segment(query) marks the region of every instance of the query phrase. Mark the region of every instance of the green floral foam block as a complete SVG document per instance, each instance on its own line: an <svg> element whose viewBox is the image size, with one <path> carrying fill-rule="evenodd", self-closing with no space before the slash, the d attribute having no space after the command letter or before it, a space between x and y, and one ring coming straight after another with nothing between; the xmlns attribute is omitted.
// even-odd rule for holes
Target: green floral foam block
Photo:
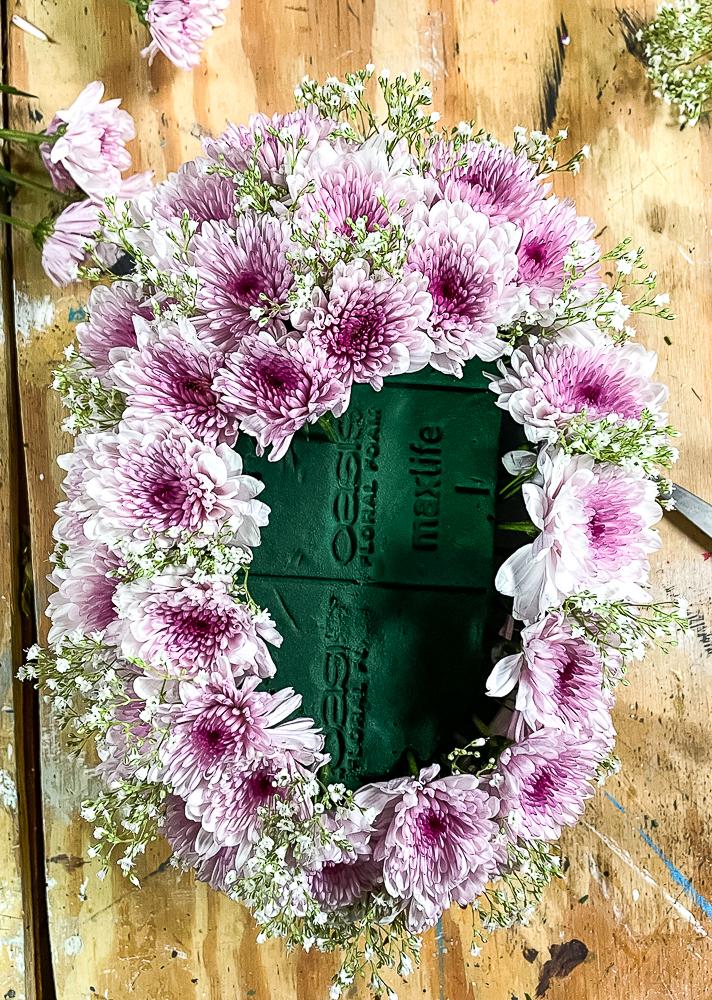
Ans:
<svg viewBox="0 0 712 1000"><path fill-rule="evenodd" d="M484 635L493 589L494 506L500 415L476 361L462 380L430 371L388 379L379 393L364 385L354 386L349 410L334 425L336 443L317 428L296 437L288 454L277 464L255 456L250 440L243 436L238 443L247 471L266 482L263 497L273 510L249 575L251 596L270 611L285 642L274 654L278 675L266 684L273 689L290 685L303 695L303 711L322 726L331 758L330 777L356 787L366 781L406 771L408 750L421 762L431 761L474 735L472 719L483 699L484 680L492 667Z"/></svg>

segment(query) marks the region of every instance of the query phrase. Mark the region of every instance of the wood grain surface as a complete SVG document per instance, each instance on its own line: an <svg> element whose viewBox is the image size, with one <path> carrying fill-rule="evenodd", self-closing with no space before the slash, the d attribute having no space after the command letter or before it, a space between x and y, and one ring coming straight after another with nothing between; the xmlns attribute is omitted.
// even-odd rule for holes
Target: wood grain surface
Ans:
<svg viewBox="0 0 712 1000"><path fill-rule="evenodd" d="M634 27L654 12L654 3L605 0L355 0L233 0L225 26L207 43L202 64L190 75L174 69L159 56L151 69L137 54L145 33L118 0L9 0L6 15L18 12L51 36L48 44L10 27L10 80L39 99L12 98L12 121L21 129L40 127L94 78L105 81L108 97L120 97L137 122L138 137L132 145L136 169L154 168L159 179L199 151L199 138L257 111L289 110L293 85L305 72L320 77L374 63L397 72L421 68L434 84L434 105L450 124L471 116L506 141L513 126L568 128L573 149L590 142L593 155L578 177L557 176L555 191L575 198L579 212L594 216L607 246L628 235L644 246L679 317L674 324L640 323L640 340L660 353L659 378L671 386L670 418L684 432L676 480L712 500L710 354L712 183L712 140L708 124L680 131L667 107L654 98L635 53ZM422 966L398 991L402 998L513 1000L545 995L552 1000L697 1000L710 994L712 979L712 739L712 564L705 540L671 517L662 526L664 545L653 566L656 595L680 594L691 601L694 631L670 656L653 655L630 670L630 685L620 689L616 717L623 771L591 800L581 823L563 838L566 878L552 887L528 926L493 935L480 956L469 954L469 915L454 910L425 938ZM77 806L90 784L81 761L72 762L47 714L42 729L44 813L51 940L57 997L157 1000L318 1000L326 996L335 961L318 953L286 955L279 941L257 946L255 926L245 909L164 865L169 852L163 843L146 858L139 891L117 873L100 883L87 856L92 830L79 819ZM60 431L60 405L46 385L89 295L85 286L56 291L43 275L37 253L22 233L13 244L17 356L31 511L36 614L42 624L54 505L61 496L55 456L71 445ZM0 856L15 892L0 920L3 936L17 929L17 876L0 827ZM33 220L49 207L21 193L12 209ZM368 995L360 985L345 994L351 999ZM29 168L26 158L12 150L18 168ZM0 975L10 968L4 943Z"/></svg>

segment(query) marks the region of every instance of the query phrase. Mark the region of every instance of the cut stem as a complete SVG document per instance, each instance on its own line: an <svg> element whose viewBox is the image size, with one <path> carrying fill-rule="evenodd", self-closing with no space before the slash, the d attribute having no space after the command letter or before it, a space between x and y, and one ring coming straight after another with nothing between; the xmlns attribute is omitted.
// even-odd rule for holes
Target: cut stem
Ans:
<svg viewBox="0 0 712 1000"><path fill-rule="evenodd" d="M74 193L68 192L61 192L50 185L46 185L23 176L19 175L0 167L0 181L6 181L23 186L58 195L69 200L73 200L79 192Z"/></svg>
<svg viewBox="0 0 712 1000"><path fill-rule="evenodd" d="M53 144L59 136L57 135L48 136L43 133L35 133L6 129L0 129L0 139L34 145L39 145L44 143Z"/></svg>
<svg viewBox="0 0 712 1000"><path fill-rule="evenodd" d="M18 218L0 213L0 222L26 229L30 231L34 231L35 227L32 223L27 222Z"/></svg>

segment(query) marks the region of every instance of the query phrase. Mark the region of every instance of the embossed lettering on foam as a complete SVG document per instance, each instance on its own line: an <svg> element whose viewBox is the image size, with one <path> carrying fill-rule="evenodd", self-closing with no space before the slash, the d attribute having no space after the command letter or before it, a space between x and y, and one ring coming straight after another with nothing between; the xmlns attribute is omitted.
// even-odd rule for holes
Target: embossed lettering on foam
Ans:
<svg viewBox="0 0 712 1000"><path fill-rule="evenodd" d="M427 425L420 428L418 441L410 444L409 473L414 477L415 497L413 505L412 549L422 551L435 551L438 547L439 520L442 483L442 451L441 444L443 433L441 426Z"/></svg>

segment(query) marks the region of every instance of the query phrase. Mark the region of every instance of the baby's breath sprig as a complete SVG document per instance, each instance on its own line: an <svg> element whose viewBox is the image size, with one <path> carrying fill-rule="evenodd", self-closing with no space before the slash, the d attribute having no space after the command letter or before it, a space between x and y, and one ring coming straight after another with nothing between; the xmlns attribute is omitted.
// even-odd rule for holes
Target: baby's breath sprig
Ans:
<svg viewBox="0 0 712 1000"><path fill-rule="evenodd" d="M582 162L590 156L590 146L585 145L568 159L561 164L557 158L557 150L560 144L568 138L568 129L559 130L556 136L551 136L538 130L529 131L521 126L515 126L513 149L516 155L525 154L530 161L539 164L537 174L546 175L556 172L570 172L576 174L580 171Z"/></svg>
<svg viewBox="0 0 712 1000"><path fill-rule="evenodd" d="M661 4L654 19L638 31L637 39L644 44L648 76L656 87L654 94L668 104L678 105L678 123L694 125L712 108L712 2L708 0L674 0Z"/></svg>
<svg viewBox="0 0 712 1000"><path fill-rule="evenodd" d="M473 911L473 939L472 950L475 955L480 951L478 940L485 940L475 923L475 916L479 918L483 929L487 932L520 924L526 924L542 898L544 891L553 878L562 878L559 856L550 853L551 844L541 841L530 841L526 844L515 844L510 841L507 845L507 865L502 874L486 888Z"/></svg>
<svg viewBox="0 0 712 1000"><path fill-rule="evenodd" d="M645 408L639 420L629 419L620 422L614 414L590 422L585 411L573 417L561 435L557 443L568 454L589 454L598 462L608 462L619 465L630 471L642 470L647 475L656 475L659 467L668 468L677 460L677 450L670 443L669 438L679 436L679 432L671 425L660 427L657 415Z"/></svg>
<svg viewBox="0 0 712 1000"><path fill-rule="evenodd" d="M687 602L680 598L673 601L644 603L623 600L613 601L604 601L589 592L584 592L565 599L561 609L569 621L574 635L586 637L599 648L605 664L612 654L623 661L622 671L625 675L625 663L633 659L643 659L647 646L657 646L667 653L670 648L678 644L679 635L689 632L690 628L687 611ZM606 668L607 681L613 687L621 678Z"/></svg>
<svg viewBox="0 0 712 1000"><path fill-rule="evenodd" d="M188 258L189 245L200 224L190 218L186 209L177 227L162 227L159 234L154 220L140 222L135 219L128 204L107 196L105 200L106 210L98 214L104 242L114 244L132 259L133 265L130 280L150 286L163 300L160 314L166 319L194 315L198 285L198 277ZM113 277L102 260L93 253L94 267L85 269L81 276L92 280ZM151 242L154 235L163 246L163 257L154 259L144 247L152 249Z"/></svg>
<svg viewBox="0 0 712 1000"><path fill-rule="evenodd" d="M80 814L88 822L95 823L94 836L97 844L88 849L87 854L92 858L101 858L101 867L97 874L102 880L106 875L116 851L122 848L124 853L116 862L123 873L135 886L140 886L140 881L133 870L138 856L145 853L147 847L160 836L159 818L169 790L165 784L136 780L131 782L122 782L109 791L101 793L96 799L83 801Z"/></svg>
<svg viewBox="0 0 712 1000"><path fill-rule="evenodd" d="M64 405L71 413L63 422L62 429L74 434L84 430L98 431L114 429L120 421L126 404L126 398L119 390L104 387L99 378L91 373L95 371L94 367L79 355L73 346L69 345L64 352L66 360L53 373L52 388L60 393Z"/></svg>

